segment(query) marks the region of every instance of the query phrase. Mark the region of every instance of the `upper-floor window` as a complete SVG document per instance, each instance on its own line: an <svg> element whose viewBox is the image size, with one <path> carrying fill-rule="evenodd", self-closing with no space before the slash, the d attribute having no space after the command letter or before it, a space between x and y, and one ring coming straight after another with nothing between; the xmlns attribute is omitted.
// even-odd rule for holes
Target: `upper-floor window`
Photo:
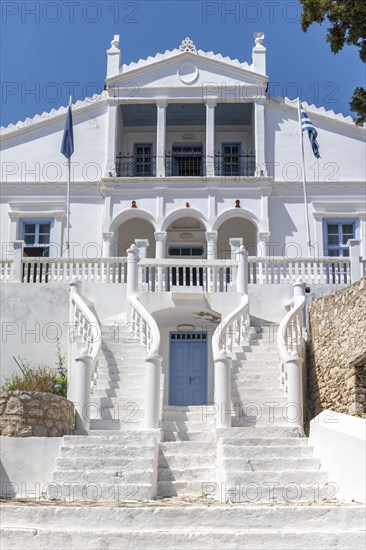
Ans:
<svg viewBox="0 0 366 550"><path fill-rule="evenodd" d="M325 255L337 257L349 257L349 248L347 245L347 240L355 238L355 220L349 220L343 221L334 220L330 221L326 219L325 228Z"/></svg>
<svg viewBox="0 0 366 550"><path fill-rule="evenodd" d="M39 257L49 257L49 252L51 233L51 221L47 220L37 221L27 220L22 222L21 221L20 234L20 238L25 241L24 253L26 256Z"/></svg>
<svg viewBox="0 0 366 550"><path fill-rule="evenodd" d="M134 143L134 176L147 177L154 175L152 173L153 160L152 153L152 144L140 143L142 144Z"/></svg>
<svg viewBox="0 0 366 550"><path fill-rule="evenodd" d="M170 247L169 248L169 255L172 256L184 256L188 257L197 256L202 256L204 252L203 247L201 246L172 246Z"/></svg>
<svg viewBox="0 0 366 550"><path fill-rule="evenodd" d="M203 149L202 145L175 145L172 149L172 164L170 168L171 174L173 176L203 176ZM169 173L169 166L168 171Z"/></svg>
<svg viewBox="0 0 366 550"><path fill-rule="evenodd" d="M240 143L224 143L222 147L222 154L223 160L222 164L223 166L222 175L229 176L236 176L241 175L240 162L241 147Z"/></svg>

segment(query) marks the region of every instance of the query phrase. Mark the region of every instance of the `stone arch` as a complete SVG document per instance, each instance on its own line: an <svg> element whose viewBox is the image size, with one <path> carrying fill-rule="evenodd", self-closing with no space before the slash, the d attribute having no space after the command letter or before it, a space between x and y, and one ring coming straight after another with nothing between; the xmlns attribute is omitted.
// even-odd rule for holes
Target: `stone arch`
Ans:
<svg viewBox="0 0 366 550"><path fill-rule="evenodd" d="M168 214L162 224L161 231L167 231L167 228L173 223L180 218L184 218L191 217L196 219L201 222L206 230L208 224L207 220L199 210L192 208L178 209Z"/></svg>
<svg viewBox="0 0 366 550"><path fill-rule="evenodd" d="M230 238L242 238L249 255L254 257L257 253L258 231L258 226L252 214L249 218L246 212L239 212L239 209L233 209L221 215L215 222L214 227L218 234L217 237L217 259L229 259L231 254L230 242Z"/></svg>
<svg viewBox="0 0 366 550"><path fill-rule="evenodd" d="M119 256L125 256L127 248L138 239L147 239L149 242L147 250L147 258L154 258L156 253L155 238L155 219L147 212L135 209L133 210L121 213L121 214L115 217L111 225L111 232L114 232L114 236L115 248L117 248Z"/></svg>

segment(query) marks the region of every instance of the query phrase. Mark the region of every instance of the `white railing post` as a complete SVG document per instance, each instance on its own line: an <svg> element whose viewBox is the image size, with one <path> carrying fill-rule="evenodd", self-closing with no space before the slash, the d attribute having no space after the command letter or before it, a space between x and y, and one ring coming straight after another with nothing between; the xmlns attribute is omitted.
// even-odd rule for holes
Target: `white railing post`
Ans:
<svg viewBox="0 0 366 550"><path fill-rule="evenodd" d="M159 429L160 405L160 389L161 371L162 357L155 355L153 356L149 356L146 360L145 397L145 410L144 415L145 425L145 429Z"/></svg>
<svg viewBox="0 0 366 550"><path fill-rule="evenodd" d="M238 258L237 280L236 291L243 294L248 294L248 254L244 246L242 244L237 252Z"/></svg>
<svg viewBox="0 0 366 550"><path fill-rule="evenodd" d="M70 295L69 304L69 328L68 351L68 385L67 396L70 401L75 401L75 389L76 385L75 370L75 364L76 356L78 352L77 348L78 344L81 340L77 333L77 321L75 317L75 308L72 297L76 294L80 295L81 285L81 281L75 278L69 285L69 291Z"/></svg>
<svg viewBox="0 0 366 550"><path fill-rule="evenodd" d="M305 295L306 283L302 281L301 277L300 276L294 284L293 282L293 290L295 302L297 298L301 298L305 299ZM305 307L302 308L301 327L301 331L305 324Z"/></svg>
<svg viewBox="0 0 366 550"><path fill-rule="evenodd" d="M135 244L132 244L127 251L127 300L134 294L138 291L138 270L139 254L139 250Z"/></svg>
<svg viewBox="0 0 366 550"><path fill-rule="evenodd" d="M206 231L207 247L207 262L217 259L217 245L218 231ZM207 282L206 284L207 292L217 292L217 275L218 267L213 268L207 268Z"/></svg>
<svg viewBox="0 0 366 550"><path fill-rule="evenodd" d="M6 255L6 259L12 259L11 269L10 274L10 282L14 283L18 283L23 282L23 251L25 242L21 240L13 241L7 245Z"/></svg>
<svg viewBox="0 0 366 550"><path fill-rule="evenodd" d="M361 268L362 270L361 257L361 241L358 239L349 239L347 242L347 246L349 246L350 256L350 269L351 283L353 283L360 279L362 276Z"/></svg>
<svg viewBox="0 0 366 550"><path fill-rule="evenodd" d="M92 357L87 354L87 350L83 349L76 359L75 373L75 400L74 400L76 415L75 419L76 429L79 430L90 430L90 408L91 386L92 364Z"/></svg>
<svg viewBox="0 0 366 550"><path fill-rule="evenodd" d="M286 360L287 380L287 403L288 407L287 411L288 419L295 424L302 426L303 424L303 399L302 376L302 369L303 359L294 349L290 354L290 357ZM289 412L289 407L292 406L295 408L295 415Z"/></svg>
<svg viewBox="0 0 366 550"><path fill-rule="evenodd" d="M154 233L156 244L156 259L163 259L165 255L165 245L167 236L167 232L156 232ZM157 271L157 291L161 293L164 289L164 284L163 280L164 268L158 266Z"/></svg>
<svg viewBox="0 0 366 550"><path fill-rule="evenodd" d="M231 252L231 260L234 261L238 261L238 253L240 248L243 244L243 238L230 238L229 241ZM233 270L232 268L232 285L234 290L238 289L237 288L237 272L238 270L234 268Z"/></svg>
<svg viewBox="0 0 366 550"><path fill-rule="evenodd" d="M224 428L231 427L231 395L230 368L231 358L229 358L224 350L221 350L219 355L214 359L215 371L215 407L217 411L216 414L216 428Z"/></svg>
<svg viewBox="0 0 366 550"><path fill-rule="evenodd" d="M139 256L140 260L143 260L147 258L147 249L149 245L149 240L147 239L135 239L135 243L137 247L139 252ZM148 268L146 267L142 269L139 269L138 284L141 290L145 290L145 286L149 284L148 282L148 278L146 276L146 272L148 272Z"/></svg>

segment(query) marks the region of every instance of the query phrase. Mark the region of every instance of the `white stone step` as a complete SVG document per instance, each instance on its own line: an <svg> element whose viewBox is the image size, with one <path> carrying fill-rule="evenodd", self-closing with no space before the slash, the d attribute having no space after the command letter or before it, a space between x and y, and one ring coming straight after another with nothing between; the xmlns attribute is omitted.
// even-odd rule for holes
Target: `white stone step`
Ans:
<svg viewBox="0 0 366 550"><path fill-rule="evenodd" d="M163 419L162 426L163 432L174 432L172 431L180 432L184 432L186 431L191 432L196 432L203 431L201 432L210 431L214 431L215 425L213 421L209 421L205 422L201 420L196 421L192 420L184 421L186 420L167 420Z"/></svg>
<svg viewBox="0 0 366 550"><path fill-rule="evenodd" d="M131 431L142 430L144 424L141 418L136 422L131 422L127 421L122 418L121 420L106 419L97 419L95 420L91 419L90 424L90 431L97 430L104 430L109 431L107 430L115 431L113 430L127 431Z"/></svg>
<svg viewBox="0 0 366 550"><path fill-rule="evenodd" d="M180 469L176 468L172 469L168 467L159 467L158 478L159 482L170 481L184 481L189 483L198 481L203 482L216 479L216 468L200 466L195 466L188 469Z"/></svg>
<svg viewBox="0 0 366 550"><path fill-rule="evenodd" d="M180 496L197 496L201 497L205 494L205 490L206 486L211 482L208 478L207 480L195 481L158 481L157 486L157 497L159 498L163 497Z"/></svg>
<svg viewBox="0 0 366 550"><path fill-rule="evenodd" d="M106 531L102 527L99 531L89 530L80 531L72 529L59 529L51 530L44 527L37 529L31 527L23 528L4 528L2 538L2 550L13 550L18 547L27 550L38 550L42 548L67 548L71 550L92 550L144 548L151 550L177 550L195 550L205 548L216 550L230 549L251 550L283 550L284 548L314 550L364 550L365 544L365 538L363 532L351 531L331 530L322 532L312 531L282 532L271 529L250 531L237 528L231 531L205 530L204 526L197 532L189 532L173 531L165 526L161 531L140 530L133 532L119 529Z"/></svg>
<svg viewBox="0 0 366 550"><path fill-rule="evenodd" d="M49 500L72 502L81 502L85 503L89 502L93 504L105 501L119 502L140 501L147 501L152 499L152 486L150 482L146 483L133 481L129 482L123 479L113 478L105 483L98 479L90 482L82 483L77 480L73 481L68 479L65 483L57 482L48 485L47 492L47 496Z"/></svg>
<svg viewBox="0 0 366 550"><path fill-rule="evenodd" d="M127 470L123 468L108 468L96 470L95 469L89 470L78 470L74 469L66 470L56 470L53 474L53 483L65 485L69 483L74 483L80 487L91 483L104 484L109 483L113 485L114 483L123 484L135 484L140 485L151 484L153 481L153 469L146 469L140 470L133 468Z"/></svg>
<svg viewBox="0 0 366 550"><path fill-rule="evenodd" d="M170 441L216 441L216 436L215 432L211 430L206 431L190 432L185 431L179 432L176 431L166 432L163 433L163 441L169 442Z"/></svg>
<svg viewBox="0 0 366 550"><path fill-rule="evenodd" d="M169 530L189 534L203 530L213 531L230 530L236 531L244 527L248 530L260 531L270 529L276 532L297 533L301 531L310 533L346 530L364 531L366 506L357 504L332 504L305 506L272 505L268 506L257 505L243 506L233 504L225 506L218 504L195 504L188 506L177 505L161 506L157 503L151 503L147 506L55 506L35 505L27 506L9 502L1 505L2 527L10 526L39 529L46 526L51 529L73 528L75 533L83 531L97 535L101 530L146 531L146 533L164 531L169 525ZM58 548L66 548L65 543ZM285 545L281 549L292 547Z"/></svg>
<svg viewBox="0 0 366 550"><path fill-rule="evenodd" d="M297 426L293 426L279 427L274 426L270 427L259 427L243 428L239 427L235 428L227 428L218 430L218 437L235 440L236 438L240 441L247 438L267 438L271 439L276 438L286 438L297 437L299 438L303 436L303 432L301 428Z"/></svg>
<svg viewBox="0 0 366 550"><path fill-rule="evenodd" d="M214 407L204 406L199 408L199 410L193 410L185 412L180 411L176 410L168 410L164 409L163 416L164 421L182 420L183 421L199 421L207 423L214 423L215 419L215 414L212 412Z"/></svg>
<svg viewBox="0 0 366 550"><path fill-rule="evenodd" d="M120 457L124 460L128 461L150 456L154 449L154 445L146 443L140 446L124 445L97 444L85 445L65 445L60 448L60 452L58 460L61 458L80 458L85 457L89 459L91 457L98 457L98 459L108 459L111 457Z"/></svg>
<svg viewBox="0 0 366 550"><path fill-rule="evenodd" d="M241 485L250 484L257 484L263 486L263 483L269 483L278 484L281 486L288 484L294 484L298 486L320 484L325 485L328 481L328 472L317 470L272 470L244 471L239 469L240 470L221 471L220 476L222 481L229 485L233 485L237 484Z"/></svg>
<svg viewBox="0 0 366 550"><path fill-rule="evenodd" d="M287 458L291 459L304 458L313 458L313 448L308 446L298 445L290 445L288 444L280 446L276 444L270 445L264 440L264 444L242 445L237 445L223 444L221 451L221 456L224 458L233 459L237 458L250 459L255 459L259 458L268 459L283 459ZM297 441L294 437L293 441Z"/></svg>
<svg viewBox="0 0 366 550"><path fill-rule="evenodd" d="M165 468L171 468L174 472L177 470L185 470L189 473L190 469L197 468L207 467L207 463L216 462L216 453L212 452L209 456L207 453L203 454L174 454L174 450L172 453L168 453L160 452L159 457L158 466L159 464L159 470Z"/></svg>
<svg viewBox="0 0 366 550"><path fill-rule="evenodd" d="M195 440L191 441L182 441L160 442L160 455L169 456L185 456L189 455L190 456L194 455L211 457L216 455L216 440L208 441L198 441Z"/></svg>
<svg viewBox="0 0 366 550"><path fill-rule="evenodd" d="M107 456L87 457L83 456L63 457L58 457L56 460L56 465L58 470L110 470L110 469L119 470L131 469L144 470L152 467L151 453L152 451L150 448L150 454L141 453L148 457L145 458L133 456L128 458L122 453Z"/></svg>
<svg viewBox="0 0 366 550"><path fill-rule="evenodd" d="M92 433L89 435L72 435L63 437L63 445L94 445L98 446L109 445L116 445L127 446L131 445L133 447L150 445L154 444L155 439L151 431L143 431L138 434L125 434L118 431L112 433L98 432L100 433Z"/></svg>
<svg viewBox="0 0 366 550"><path fill-rule="evenodd" d="M248 458L246 455L240 458L227 456L220 463L220 467L223 467L227 472L234 471L254 471L263 470L268 471L273 470L279 472L282 470L310 470L314 471L320 469L320 460L311 457L307 458L299 457L301 458Z"/></svg>

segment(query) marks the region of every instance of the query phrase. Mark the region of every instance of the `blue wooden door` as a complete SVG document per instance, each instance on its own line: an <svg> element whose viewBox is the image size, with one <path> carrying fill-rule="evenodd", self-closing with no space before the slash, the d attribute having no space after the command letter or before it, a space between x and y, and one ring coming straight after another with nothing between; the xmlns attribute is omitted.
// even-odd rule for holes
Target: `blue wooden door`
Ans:
<svg viewBox="0 0 366 550"><path fill-rule="evenodd" d="M178 406L201 405L207 402L207 333L171 333L170 344L170 387L169 404Z"/></svg>

